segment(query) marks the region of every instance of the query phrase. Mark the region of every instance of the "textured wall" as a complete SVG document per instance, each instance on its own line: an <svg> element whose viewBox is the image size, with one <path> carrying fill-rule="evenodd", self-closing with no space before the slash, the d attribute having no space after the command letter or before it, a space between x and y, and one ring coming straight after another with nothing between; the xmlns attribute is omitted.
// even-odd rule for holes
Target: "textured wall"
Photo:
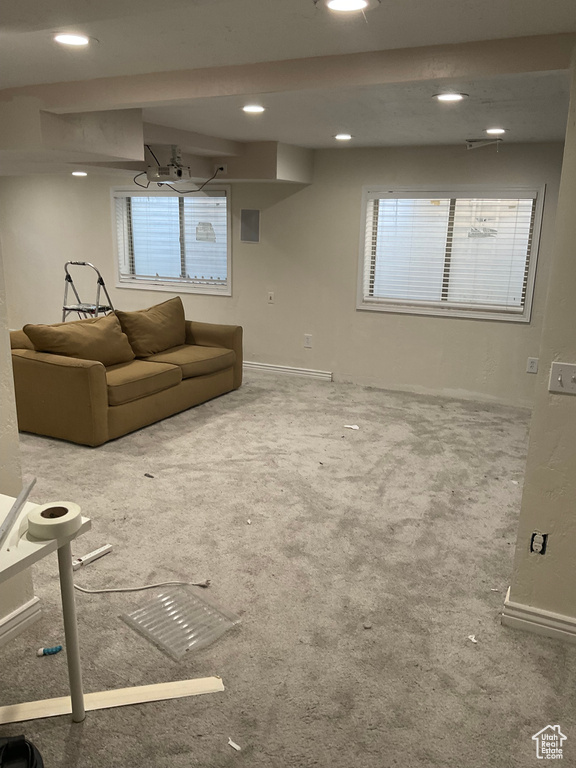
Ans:
<svg viewBox="0 0 576 768"><path fill-rule="evenodd" d="M562 153L560 144L503 145L497 154L495 146L468 151L463 146L325 150L315 153L314 182L309 186L263 183L233 184L233 294L230 298L182 294L188 317L216 322L238 322L245 327L245 359L267 363L333 371L337 379L402 390L454 395L531 406L535 377L525 372L527 358L538 356ZM367 183L406 186L469 184L473 183L533 186L548 185L532 320L529 324L356 311L356 292L361 221L361 187ZM0 205L7 213L2 225L11 326L19 327L26 322L52 322L60 319L63 290L63 263L68 259L88 259L100 266L117 307L134 310L164 300L170 294L114 288L115 268L109 178L36 177L32 185L28 179L0 179ZM261 243L239 243L240 208L261 208ZM303 348L304 333L313 334L313 349ZM267 304L267 291L275 292L275 304ZM93 282L85 290L91 299L94 293ZM132 181L125 176L118 183Z"/></svg>
<svg viewBox="0 0 576 768"><path fill-rule="evenodd" d="M548 378L552 361L576 363L576 68L573 72L571 103L566 139L557 215L554 255L544 320L540 358L541 363L530 434L530 443L510 599L514 602L530 605L576 618L576 556L576 397L548 393ZM532 531L549 533L547 549L545 556L528 552Z"/></svg>
<svg viewBox="0 0 576 768"><path fill-rule="evenodd" d="M1 247L0 248L0 493L17 496L21 489L21 480L17 424L15 408L7 319ZM31 574L27 572L16 577L0 586L0 620L33 597Z"/></svg>
<svg viewBox="0 0 576 768"><path fill-rule="evenodd" d="M0 315L1 319L0 336L0 404L1 408L0 425L0 492L5 494L16 495L20 492L21 485L17 422L14 400L14 396L9 338L7 328L5 294L3 276L0 270Z"/></svg>

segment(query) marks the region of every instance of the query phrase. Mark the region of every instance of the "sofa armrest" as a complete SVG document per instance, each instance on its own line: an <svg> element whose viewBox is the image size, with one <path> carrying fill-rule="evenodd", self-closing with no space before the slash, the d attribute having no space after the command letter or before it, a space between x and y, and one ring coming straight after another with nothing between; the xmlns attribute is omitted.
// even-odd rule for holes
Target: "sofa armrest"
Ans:
<svg viewBox="0 0 576 768"><path fill-rule="evenodd" d="M12 349L27 349L34 350L35 348L30 340L23 330L15 330L10 332L10 341Z"/></svg>
<svg viewBox="0 0 576 768"><path fill-rule="evenodd" d="M220 347L233 350L236 358L234 368L234 388L239 388L242 382L243 360L243 331L242 326L205 323L193 321L186 321L186 343L202 346Z"/></svg>
<svg viewBox="0 0 576 768"><path fill-rule="evenodd" d="M108 404L105 368L100 362L78 359L24 349L13 349L12 356L19 430L63 439L82 444L94 446L104 443L108 438Z"/></svg>

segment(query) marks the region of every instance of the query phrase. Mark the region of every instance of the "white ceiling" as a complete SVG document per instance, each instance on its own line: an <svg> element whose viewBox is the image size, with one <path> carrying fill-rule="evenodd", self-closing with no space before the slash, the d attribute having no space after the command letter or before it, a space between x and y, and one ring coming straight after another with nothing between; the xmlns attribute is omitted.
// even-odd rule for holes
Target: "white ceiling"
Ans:
<svg viewBox="0 0 576 768"><path fill-rule="evenodd" d="M161 0L15 0L2 0L0 28L0 88L39 83L87 79L110 76L238 64L396 48L402 48L564 32L576 32L576 2L572 0L383 0L379 8L363 14L336 14L314 4L313 0ZM55 31L80 31L100 40L88 50L65 50L51 41Z"/></svg>
<svg viewBox="0 0 576 768"><path fill-rule="evenodd" d="M576 33L576 0L383 0L378 8L363 14L334 14L308 0L161 0L32 0L2 0L0 31L0 90L0 102L30 93L26 86L219 67L237 67L270 61L270 78L276 70L272 62L306 58L312 80L316 73L317 57L548 34ZM455 143L482 136L482 130L495 122L509 129L504 141L562 141L566 122L569 82L566 70L541 72L536 65L533 72L494 72L480 78L423 78L419 81L392 82L354 86L326 78L321 87L268 87L263 93L238 88L239 96L213 86L209 98L191 94L154 107L147 92L147 78L134 78L134 94L129 107L144 107L144 121L242 142L272 140L313 148L334 146L333 134L341 130L354 134L353 146L369 146ZM98 39L86 49L62 48L52 41L53 32L82 32ZM460 105L444 106L431 99L432 93L451 87L471 95ZM267 106L262 116L246 116L240 109L248 94ZM106 105L101 94L98 109L127 107L112 100ZM214 69L206 69L207 77L215 82Z"/></svg>
<svg viewBox="0 0 576 768"><path fill-rule="evenodd" d="M256 100L266 107L266 113L248 116L240 109L247 99L235 96L196 99L188 105L147 108L143 113L146 122L178 128L243 142L274 140L311 148L319 148L337 145L332 137L338 132L350 133L355 139L347 146L397 146L415 144L437 145L463 142L467 139L485 137L484 129L495 126L506 127L506 141L562 141L566 128L569 88L569 74L565 72L520 74L475 81L459 80L455 84L459 91L470 95L465 101L457 104L441 104L431 97L445 86L441 80L422 83L397 83L374 86L333 88L256 95Z"/></svg>

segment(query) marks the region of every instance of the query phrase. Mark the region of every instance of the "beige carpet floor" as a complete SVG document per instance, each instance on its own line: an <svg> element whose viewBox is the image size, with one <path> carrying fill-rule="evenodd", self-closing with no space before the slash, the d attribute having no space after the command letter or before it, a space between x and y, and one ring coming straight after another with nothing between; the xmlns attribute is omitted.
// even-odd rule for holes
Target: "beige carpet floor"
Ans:
<svg viewBox="0 0 576 768"><path fill-rule="evenodd" d="M93 519L93 530L75 544L78 555L110 542L114 553L76 573L77 584L93 588L144 584L156 581L212 579L211 598L242 616L242 624L210 646L175 662L134 632L117 617L146 603L152 594L77 595L86 691L213 675L224 678L224 693L91 713L82 725L65 717L0 728L0 735L25 731L43 753L47 768L170 768L242 766L253 768L431 768L525 767L537 763L532 735L548 724L559 724L567 736L565 765L576 765L576 648L501 627L500 613L511 572L530 417L526 410L398 393L294 377L250 373L240 390L94 450L26 434L21 439L24 473L38 477L32 501L73 500ZM34 581L44 606L43 619L0 652L0 704L66 694L66 656L36 658L35 649L63 641L55 556L34 567ZM229 736L243 748L237 753L228 744Z"/></svg>

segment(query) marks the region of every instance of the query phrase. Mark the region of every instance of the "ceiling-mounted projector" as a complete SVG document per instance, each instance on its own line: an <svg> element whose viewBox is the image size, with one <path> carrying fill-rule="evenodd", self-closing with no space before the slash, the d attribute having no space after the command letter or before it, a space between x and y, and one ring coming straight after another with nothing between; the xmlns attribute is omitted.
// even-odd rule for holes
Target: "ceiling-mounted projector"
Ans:
<svg viewBox="0 0 576 768"><path fill-rule="evenodd" d="M191 178L191 171L190 167L169 164L165 166L149 166L147 169L147 178L150 182L165 183L173 183L181 181L189 181Z"/></svg>

